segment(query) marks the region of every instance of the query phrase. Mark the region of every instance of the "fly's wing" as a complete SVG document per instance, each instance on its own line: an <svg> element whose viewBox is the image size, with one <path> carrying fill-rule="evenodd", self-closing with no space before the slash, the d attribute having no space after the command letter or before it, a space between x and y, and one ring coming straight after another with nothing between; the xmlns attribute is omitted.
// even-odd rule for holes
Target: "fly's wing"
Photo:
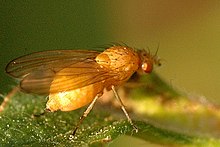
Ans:
<svg viewBox="0 0 220 147"><path fill-rule="evenodd" d="M31 93L42 94L55 93L73 90L79 88L92 84L104 81L114 77L114 75L110 74L109 70L100 67L98 63L97 64L94 60L88 59L85 60L80 62L78 62L73 64L69 66L62 69L55 73L44 73L45 75L42 79L39 79L37 75L36 77L36 72L32 73L24 78L23 79L20 84L21 89L22 89L26 92ZM49 74L49 76L48 76L45 74Z"/></svg>
<svg viewBox="0 0 220 147"><path fill-rule="evenodd" d="M114 77L114 75L110 73L109 69L101 68L99 64L94 61L90 60L91 61L87 60L87 61L77 63L70 66L59 71L56 75L54 79L51 84L50 91L50 93L55 93L64 91L68 91L83 87L96 83L103 82ZM104 85L100 85L103 86L104 89Z"/></svg>
<svg viewBox="0 0 220 147"><path fill-rule="evenodd" d="M45 51L33 53L20 57L11 61L6 67L6 72L10 75L16 78L22 78L31 73L36 72L42 74L44 77L44 72L53 72L55 73L64 68L67 67L72 64L76 63L81 62L87 59L95 59L95 57L100 53L96 51L72 50L52 50L50 51Z"/></svg>
<svg viewBox="0 0 220 147"><path fill-rule="evenodd" d="M108 71L102 68L96 63L94 59L100 53L95 51L70 50L55 50L53 51L47 51L35 53L23 56L12 61L7 65L6 70L7 73L14 77L22 79L20 85L21 89L22 89L26 92L41 94L48 94L52 82L54 77L62 79L60 82L53 84L58 86L52 92L56 92L68 90L72 90L78 88L83 87L90 84L102 81L102 79L109 78ZM84 77L85 78L80 78L80 80L77 80L78 77ZM71 82L76 81L73 83ZM62 78L65 77L65 79Z"/></svg>

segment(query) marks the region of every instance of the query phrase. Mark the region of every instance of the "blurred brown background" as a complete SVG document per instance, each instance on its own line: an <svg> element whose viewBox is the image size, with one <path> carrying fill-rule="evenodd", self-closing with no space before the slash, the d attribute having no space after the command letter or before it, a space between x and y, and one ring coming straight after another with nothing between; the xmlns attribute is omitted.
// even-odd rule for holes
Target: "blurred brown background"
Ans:
<svg viewBox="0 0 220 147"><path fill-rule="evenodd" d="M111 18L109 23L113 38L117 40L124 40L133 46L142 47L149 46L154 52L159 42L160 43L159 56L164 59L163 66L157 69L157 72L175 87L191 95L201 95L206 97L213 102L220 102L220 95L218 92L220 89L220 66L218 65L220 62L220 1L206 1L198 0L192 1L188 0L184 1L179 1L171 0L169 1L157 0L155 1L126 1L128 2L121 1L116 4L114 3L110 5L110 10L108 16Z"/></svg>

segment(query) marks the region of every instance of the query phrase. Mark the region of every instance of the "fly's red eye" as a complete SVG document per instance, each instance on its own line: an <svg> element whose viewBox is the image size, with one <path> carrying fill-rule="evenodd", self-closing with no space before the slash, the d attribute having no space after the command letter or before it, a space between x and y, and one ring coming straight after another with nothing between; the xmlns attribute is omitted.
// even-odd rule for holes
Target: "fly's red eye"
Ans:
<svg viewBox="0 0 220 147"><path fill-rule="evenodd" d="M152 71L153 67L153 65L149 63L146 63L146 62L142 64L142 69L144 72L149 73Z"/></svg>

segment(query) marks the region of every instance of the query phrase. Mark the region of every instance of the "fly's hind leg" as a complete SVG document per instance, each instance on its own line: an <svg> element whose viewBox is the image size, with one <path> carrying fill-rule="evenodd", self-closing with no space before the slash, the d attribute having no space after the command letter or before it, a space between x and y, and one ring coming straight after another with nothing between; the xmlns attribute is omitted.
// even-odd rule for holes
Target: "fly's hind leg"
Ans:
<svg viewBox="0 0 220 147"><path fill-rule="evenodd" d="M136 133L138 132L138 128L134 125L128 113L127 112L123 103L116 90L115 89L115 88L112 84L111 88L117 100L119 101L121 108L123 111L128 120L128 121L131 125Z"/></svg>
<svg viewBox="0 0 220 147"><path fill-rule="evenodd" d="M4 99L0 106L0 112L2 112L5 108L7 104L10 99L15 93L19 91L19 86L14 87L4 98L3 96Z"/></svg>

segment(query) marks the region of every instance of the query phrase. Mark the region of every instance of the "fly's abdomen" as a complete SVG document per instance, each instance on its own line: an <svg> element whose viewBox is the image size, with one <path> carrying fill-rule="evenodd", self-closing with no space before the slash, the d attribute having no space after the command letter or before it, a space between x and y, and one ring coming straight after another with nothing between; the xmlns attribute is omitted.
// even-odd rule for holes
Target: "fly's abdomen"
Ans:
<svg viewBox="0 0 220 147"><path fill-rule="evenodd" d="M59 110L64 111L71 111L79 108L90 103L94 98L96 95L102 91L102 87L101 83L96 83L84 87L69 91L65 91L56 93L52 93L49 95L49 99L45 107L51 111L55 111Z"/></svg>

